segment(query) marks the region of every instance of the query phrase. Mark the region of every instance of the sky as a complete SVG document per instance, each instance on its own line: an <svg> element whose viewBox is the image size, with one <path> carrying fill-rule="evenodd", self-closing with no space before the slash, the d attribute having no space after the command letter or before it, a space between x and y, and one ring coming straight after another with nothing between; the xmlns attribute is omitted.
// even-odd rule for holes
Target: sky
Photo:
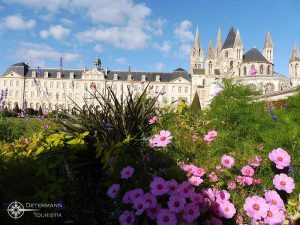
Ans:
<svg viewBox="0 0 300 225"><path fill-rule="evenodd" d="M294 44L300 44L300 0L188 0L184 1L176 0L54 0L0 0L0 75L12 64L23 61L34 67L59 68L59 58L63 56L63 67L67 69L81 69L85 66L92 69L94 59L99 56L102 62L102 67L114 70L128 70L129 65L132 71L156 71L169 72L181 67L189 71L190 51L193 41L196 28L198 25L200 36L200 44L206 54L210 39L215 47L218 29L221 29L223 42L231 26L240 30L245 52L254 47L262 51L267 31L271 33L274 46L274 57L275 71L288 76L288 63Z"/></svg>

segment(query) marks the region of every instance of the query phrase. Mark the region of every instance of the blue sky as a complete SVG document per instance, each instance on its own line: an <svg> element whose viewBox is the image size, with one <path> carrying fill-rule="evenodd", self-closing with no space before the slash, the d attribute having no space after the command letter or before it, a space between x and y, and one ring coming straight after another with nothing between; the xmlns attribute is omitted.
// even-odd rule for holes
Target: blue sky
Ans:
<svg viewBox="0 0 300 225"><path fill-rule="evenodd" d="M189 70L189 53L196 27L199 27L201 45L206 53L210 39L215 44L219 27L221 27L223 42L231 26L240 30L245 52L254 46L261 51L267 31L270 31L275 48L274 53L275 70L288 76L288 62L294 44L300 44L300 0L193 0L185 1L163 0L68 0L0 0L0 73L4 72L9 65L21 61L28 62L31 67L59 67L59 57L63 56L64 68L83 68L83 66L92 67L93 61L98 54L102 61L102 66L115 70L127 70L129 65L133 71L172 71L179 66Z"/></svg>

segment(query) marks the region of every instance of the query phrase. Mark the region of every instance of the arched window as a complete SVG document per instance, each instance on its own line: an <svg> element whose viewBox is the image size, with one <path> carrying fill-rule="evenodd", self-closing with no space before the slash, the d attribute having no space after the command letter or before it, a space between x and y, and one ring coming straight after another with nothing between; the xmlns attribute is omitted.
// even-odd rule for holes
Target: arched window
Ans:
<svg viewBox="0 0 300 225"><path fill-rule="evenodd" d="M298 75L298 64L296 64L295 67L295 77L299 76Z"/></svg>
<svg viewBox="0 0 300 225"><path fill-rule="evenodd" d="M264 72L264 70L263 65L260 65L260 74L263 74Z"/></svg>
<svg viewBox="0 0 300 225"><path fill-rule="evenodd" d="M269 74L271 74L271 69L270 65L268 65L267 70L267 74L271 75Z"/></svg>
<svg viewBox="0 0 300 225"><path fill-rule="evenodd" d="M251 69L255 69L255 65L253 63L251 66Z"/></svg>
<svg viewBox="0 0 300 225"><path fill-rule="evenodd" d="M243 73L244 71L244 75L247 75L247 69L245 65L243 71L244 69Z"/></svg>
<svg viewBox="0 0 300 225"><path fill-rule="evenodd" d="M209 61L209 74L212 74L212 63L213 62Z"/></svg>
<svg viewBox="0 0 300 225"><path fill-rule="evenodd" d="M225 57L228 57L228 51L225 51Z"/></svg>

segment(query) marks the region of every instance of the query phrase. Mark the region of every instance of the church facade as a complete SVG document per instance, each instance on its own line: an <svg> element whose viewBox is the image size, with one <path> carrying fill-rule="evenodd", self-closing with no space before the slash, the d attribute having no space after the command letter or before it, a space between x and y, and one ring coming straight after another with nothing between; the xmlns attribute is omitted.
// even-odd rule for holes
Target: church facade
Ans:
<svg viewBox="0 0 300 225"><path fill-rule="evenodd" d="M210 41L206 55L200 43L199 31L197 27L190 57L190 72L180 68L168 73L148 72L118 71L101 68L101 61L98 57L94 62L93 68L89 69L85 68L81 70L77 69L51 68L32 68L23 62L11 65L0 78L0 90L8 94L1 103L1 107L7 107L11 109L17 104L21 108L30 108L47 110L51 111L58 108L72 109L75 101L80 107L84 105L86 101L92 103L93 99L91 93L95 92L104 93L106 86L110 86L119 99L125 98L129 90L139 94L144 91L149 82L148 92L150 96L158 96L158 105L162 106L184 101L190 104L197 91L202 107L208 107L224 77L232 77L238 82L249 85L255 90L259 90L264 95L269 95L273 93L280 99L280 94L275 94L293 89L300 84L300 56L297 46L294 47L289 63L289 78L274 71L274 48L270 32L267 33L262 53L256 47L245 52L240 32L232 27L223 43L220 29L218 33L215 49ZM254 70L255 74L249 74Z"/></svg>

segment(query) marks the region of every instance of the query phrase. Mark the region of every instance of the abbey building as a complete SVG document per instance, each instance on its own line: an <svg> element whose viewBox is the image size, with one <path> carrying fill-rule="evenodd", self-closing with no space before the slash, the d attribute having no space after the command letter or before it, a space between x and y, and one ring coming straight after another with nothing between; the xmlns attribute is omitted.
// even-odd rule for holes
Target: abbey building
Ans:
<svg viewBox="0 0 300 225"><path fill-rule="evenodd" d="M73 100L82 107L87 99L92 101L91 92L95 91L104 92L107 85L111 86L119 99L124 98L130 90L140 94L150 81L148 91L151 96L158 96L158 104L161 106L185 100L190 105L197 91L202 107L207 107L215 96L216 90L224 77L232 77L238 82L250 85L253 89L258 90L264 95L273 95L280 99L283 93L293 89L300 84L300 55L297 47L295 46L289 61L289 78L274 71L274 47L270 33L267 33L262 52L255 48L245 51L240 33L232 27L223 43L220 29L218 32L215 47L210 40L207 52L204 53L200 40L199 30L197 28L190 58L190 68L188 72L180 67L169 73L151 72L134 72L130 70L126 71L117 71L101 68L101 61L98 57L94 62L93 68L89 69L85 68L81 70L77 69L51 68L33 68L22 62L10 66L0 78L0 90L7 92L7 96L1 101L1 107L7 107L11 109L17 104L21 108L32 108L37 109L41 107L45 110L53 110L59 108L71 109L74 105ZM251 71L256 71L254 75Z"/></svg>

